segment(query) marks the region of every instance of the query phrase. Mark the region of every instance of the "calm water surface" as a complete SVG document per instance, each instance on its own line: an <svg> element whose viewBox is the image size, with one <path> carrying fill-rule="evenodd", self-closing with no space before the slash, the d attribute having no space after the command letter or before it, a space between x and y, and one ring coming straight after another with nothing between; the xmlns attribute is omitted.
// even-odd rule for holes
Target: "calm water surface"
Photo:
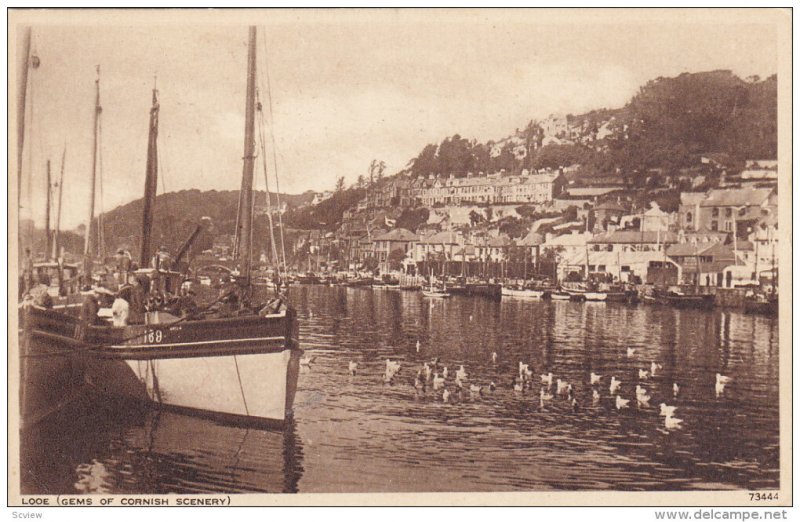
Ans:
<svg viewBox="0 0 800 522"><path fill-rule="evenodd" d="M102 399L77 413L66 412L25 437L23 452L23 491L30 493L124 492L128 493L290 492L765 489L779 486L778 371L778 330L777 319L718 310L708 312L641 305L510 300L494 302L481 298L458 297L432 301L415 292L315 286L292 288L292 299L300 314L302 347L316 359L300 373L293 421L281 432L225 426L191 416L131 408L103 408ZM497 391L481 396L466 392L456 404L443 403L439 392L418 393L412 385L417 368L436 356L449 370L449 387L458 366L464 364L471 384L497 383ZM576 413L562 396L540 404L538 374L549 372L573 384L580 407ZM664 366L655 377L642 381L651 396L651 407L636 407L634 388L639 381L638 369L649 368L652 360ZM520 361L528 362L537 380L534 389L516 393L510 384ZM680 430L667 430L657 408L662 401L677 407L676 416L684 420ZM612 374L623 382L620 395L632 400L630 409L617 410L608 386ZM391 386L382 380L387 357L402 362L403 369ZM715 373L734 378L720 398L715 395ZM601 385L589 385L590 371L604 376ZM350 360L359 363L355 377L347 372ZM673 399L673 381L680 385L679 397ZM592 400L592 388L600 392L600 401Z"/></svg>

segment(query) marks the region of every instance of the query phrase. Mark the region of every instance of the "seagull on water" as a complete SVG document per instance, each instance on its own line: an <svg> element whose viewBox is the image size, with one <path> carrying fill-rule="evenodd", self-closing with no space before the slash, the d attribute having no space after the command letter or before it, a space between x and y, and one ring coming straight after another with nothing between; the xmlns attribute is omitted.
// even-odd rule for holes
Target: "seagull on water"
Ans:
<svg viewBox="0 0 800 522"><path fill-rule="evenodd" d="M631 356L632 358L635 353L635 349L633 348L627 348L626 355L630 358Z"/></svg>
<svg viewBox="0 0 800 522"><path fill-rule="evenodd" d="M659 415L662 416L669 417L673 416L676 410L676 406L671 406L664 404L666 403L661 403L660 406L660 411Z"/></svg>
<svg viewBox="0 0 800 522"><path fill-rule="evenodd" d="M616 377L612 376L609 389L612 395L618 390L621 385L621 381L616 379Z"/></svg>
<svg viewBox="0 0 800 522"><path fill-rule="evenodd" d="M562 381L561 379L557 379L557 383L556 390L557 394L562 394L567 392L569 384L567 381Z"/></svg>
<svg viewBox="0 0 800 522"><path fill-rule="evenodd" d="M598 391L597 390L593 390L592 393L592 397L593 403L595 403L599 402L600 398L600 395Z"/></svg>
<svg viewBox="0 0 800 522"><path fill-rule="evenodd" d="M590 374L590 384L594 385L599 383L602 377L601 375L596 374L592 371Z"/></svg>
<svg viewBox="0 0 800 522"><path fill-rule="evenodd" d="M553 382L553 375L551 371L550 373L541 375L541 383L543 384L547 384L549 388L550 387L552 386Z"/></svg>
<svg viewBox="0 0 800 522"><path fill-rule="evenodd" d="M492 363L496 364L497 362L498 356L496 352L492 352Z"/></svg>
<svg viewBox="0 0 800 522"><path fill-rule="evenodd" d="M448 403L451 395L450 391L445 388L442 394L442 398L443 402Z"/></svg>
<svg viewBox="0 0 800 522"><path fill-rule="evenodd" d="M464 365L460 365L460 367L456 374L456 378L460 380L465 380L468 376L467 372L465 370Z"/></svg>
<svg viewBox="0 0 800 522"><path fill-rule="evenodd" d="M655 362L651 362L650 371L651 376L655 378L657 371L662 369L662 365L658 364Z"/></svg>
<svg viewBox="0 0 800 522"><path fill-rule="evenodd" d="M553 395L546 392L545 388L541 388L540 391L540 401L552 400L553 399Z"/></svg>
<svg viewBox="0 0 800 522"><path fill-rule="evenodd" d="M624 399L617 395L616 398L615 405L618 410L620 410L624 408L627 408L630 401L629 399Z"/></svg>
<svg viewBox="0 0 800 522"><path fill-rule="evenodd" d="M680 388L678 384L677 383L673 383L673 397L677 397L679 393Z"/></svg>
<svg viewBox="0 0 800 522"><path fill-rule="evenodd" d="M416 352L419 353L421 348L421 344L419 340L417 340L416 343Z"/></svg>
<svg viewBox="0 0 800 522"><path fill-rule="evenodd" d="M303 366L309 366L313 363L316 358L316 356L310 356L308 357L302 357L300 360L300 364Z"/></svg>
<svg viewBox="0 0 800 522"><path fill-rule="evenodd" d="M348 367L348 369L351 375L355 376L358 365L358 363L354 361L350 361Z"/></svg>
<svg viewBox="0 0 800 522"><path fill-rule="evenodd" d="M496 385L494 381L491 381L489 385L489 390L490 392L494 392L496 389Z"/></svg>
<svg viewBox="0 0 800 522"><path fill-rule="evenodd" d="M648 378L649 374L650 373L646 370L640 369L638 371L639 379L641 380L645 380Z"/></svg>
<svg viewBox="0 0 800 522"><path fill-rule="evenodd" d="M474 385L470 385L470 392L474 394L477 394L482 395L482 386L477 385L473 384Z"/></svg>
<svg viewBox="0 0 800 522"><path fill-rule="evenodd" d="M666 416L665 419L665 427L668 429L680 429L680 425L683 421L682 420L672 416Z"/></svg>
<svg viewBox="0 0 800 522"><path fill-rule="evenodd" d="M444 388L445 380L444 378L439 376L437 372L433 378L433 388L434 390L438 390Z"/></svg>
<svg viewBox="0 0 800 522"><path fill-rule="evenodd" d="M524 386L522 382L515 379L513 384L513 388L515 392L522 392L524 388Z"/></svg>
<svg viewBox="0 0 800 522"><path fill-rule="evenodd" d="M447 379L448 375L448 369L446 366L443 368L442 377L445 379Z"/></svg>
<svg viewBox="0 0 800 522"><path fill-rule="evenodd" d="M732 378L717 373L716 375L715 392L717 397L719 397L724 393L725 385L731 382Z"/></svg>

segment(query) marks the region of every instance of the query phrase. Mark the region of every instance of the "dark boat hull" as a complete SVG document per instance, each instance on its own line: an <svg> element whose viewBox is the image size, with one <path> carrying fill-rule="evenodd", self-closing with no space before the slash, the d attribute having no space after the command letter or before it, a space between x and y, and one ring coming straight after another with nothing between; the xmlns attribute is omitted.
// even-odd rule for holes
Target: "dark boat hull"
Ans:
<svg viewBox="0 0 800 522"><path fill-rule="evenodd" d="M161 406L216 415L230 419L255 420L270 424L283 422L290 415L295 392L301 352L294 337L295 313L291 308L280 314L168 322L120 327L100 326L84 326L76 316L58 311L34 309L26 318L32 339L68 353L72 353L82 361L83 379L104 394L149 402Z"/></svg>

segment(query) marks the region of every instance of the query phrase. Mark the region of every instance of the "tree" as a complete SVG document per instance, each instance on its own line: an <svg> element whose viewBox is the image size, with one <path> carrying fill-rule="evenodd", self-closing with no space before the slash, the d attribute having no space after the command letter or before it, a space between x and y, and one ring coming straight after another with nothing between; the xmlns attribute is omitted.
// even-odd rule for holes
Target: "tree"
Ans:
<svg viewBox="0 0 800 522"><path fill-rule="evenodd" d="M484 211L485 212L486 220L487 222L491 222L493 217L493 210L491 206L487 206Z"/></svg>
<svg viewBox="0 0 800 522"><path fill-rule="evenodd" d="M398 270L402 267L402 262L406 256L406 252L401 248L396 248L389 253L387 260L390 270Z"/></svg>
<svg viewBox="0 0 800 522"><path fill-rule="evenodd" d="M342 192L345 188L345 181L343 176L337 179L335 187L335 192Z"/></svg>
<svg viewBox="0 0 800 522"><path fill-rule="evenodd" d="M480 214L473 209L473 210L470 211L469 216L470 223L473 227L474 226L481 222L483 218Z"/></svg>
<svg viewBox="0 0 800 522"><path fill-rule="evenodd" d="M359 175L357 179L356 186L357 188L362 189L360 188L365 188L365 179L363 175Z"/></svg>

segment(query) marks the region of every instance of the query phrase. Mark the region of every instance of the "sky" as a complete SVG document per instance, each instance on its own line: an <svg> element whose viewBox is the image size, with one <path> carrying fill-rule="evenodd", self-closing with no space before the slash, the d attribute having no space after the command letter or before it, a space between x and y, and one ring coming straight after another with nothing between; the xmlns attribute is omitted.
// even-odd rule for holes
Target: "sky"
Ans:
<svg viewBox="0 0 800 522"><path fill-rule="evenodd" d="M741 77L774 75L779 67L776 25L749 12L728 18L705 12L517 10L519 11L376 10L282 11L247 13L189 13L171 17L130 11L101 22L95 17L67 12L51 14L47 20L32 20L33 48L41 63L29 76L26 139L23 166L23 215L44 223L45 166L48 158L55 178L66 145L63 229L87 222L96 66L100 65L102 190L96 208L110 210L143 194L149 111L154 83L160 96L159 193L192 188L230 190L239 188L242 168L247 41L247 23L259 25L258 76L265 112L271 190L274 186L275 158L282 193L332 189L341 175L350 183L366 173L373 158L385 161L389 175L403 168L424 146L454 134L483 141L503 138L533 119L624 105L648 79L685 73L729 68ZM263 168L257 162L256 187L264 187Z"/></svg>

